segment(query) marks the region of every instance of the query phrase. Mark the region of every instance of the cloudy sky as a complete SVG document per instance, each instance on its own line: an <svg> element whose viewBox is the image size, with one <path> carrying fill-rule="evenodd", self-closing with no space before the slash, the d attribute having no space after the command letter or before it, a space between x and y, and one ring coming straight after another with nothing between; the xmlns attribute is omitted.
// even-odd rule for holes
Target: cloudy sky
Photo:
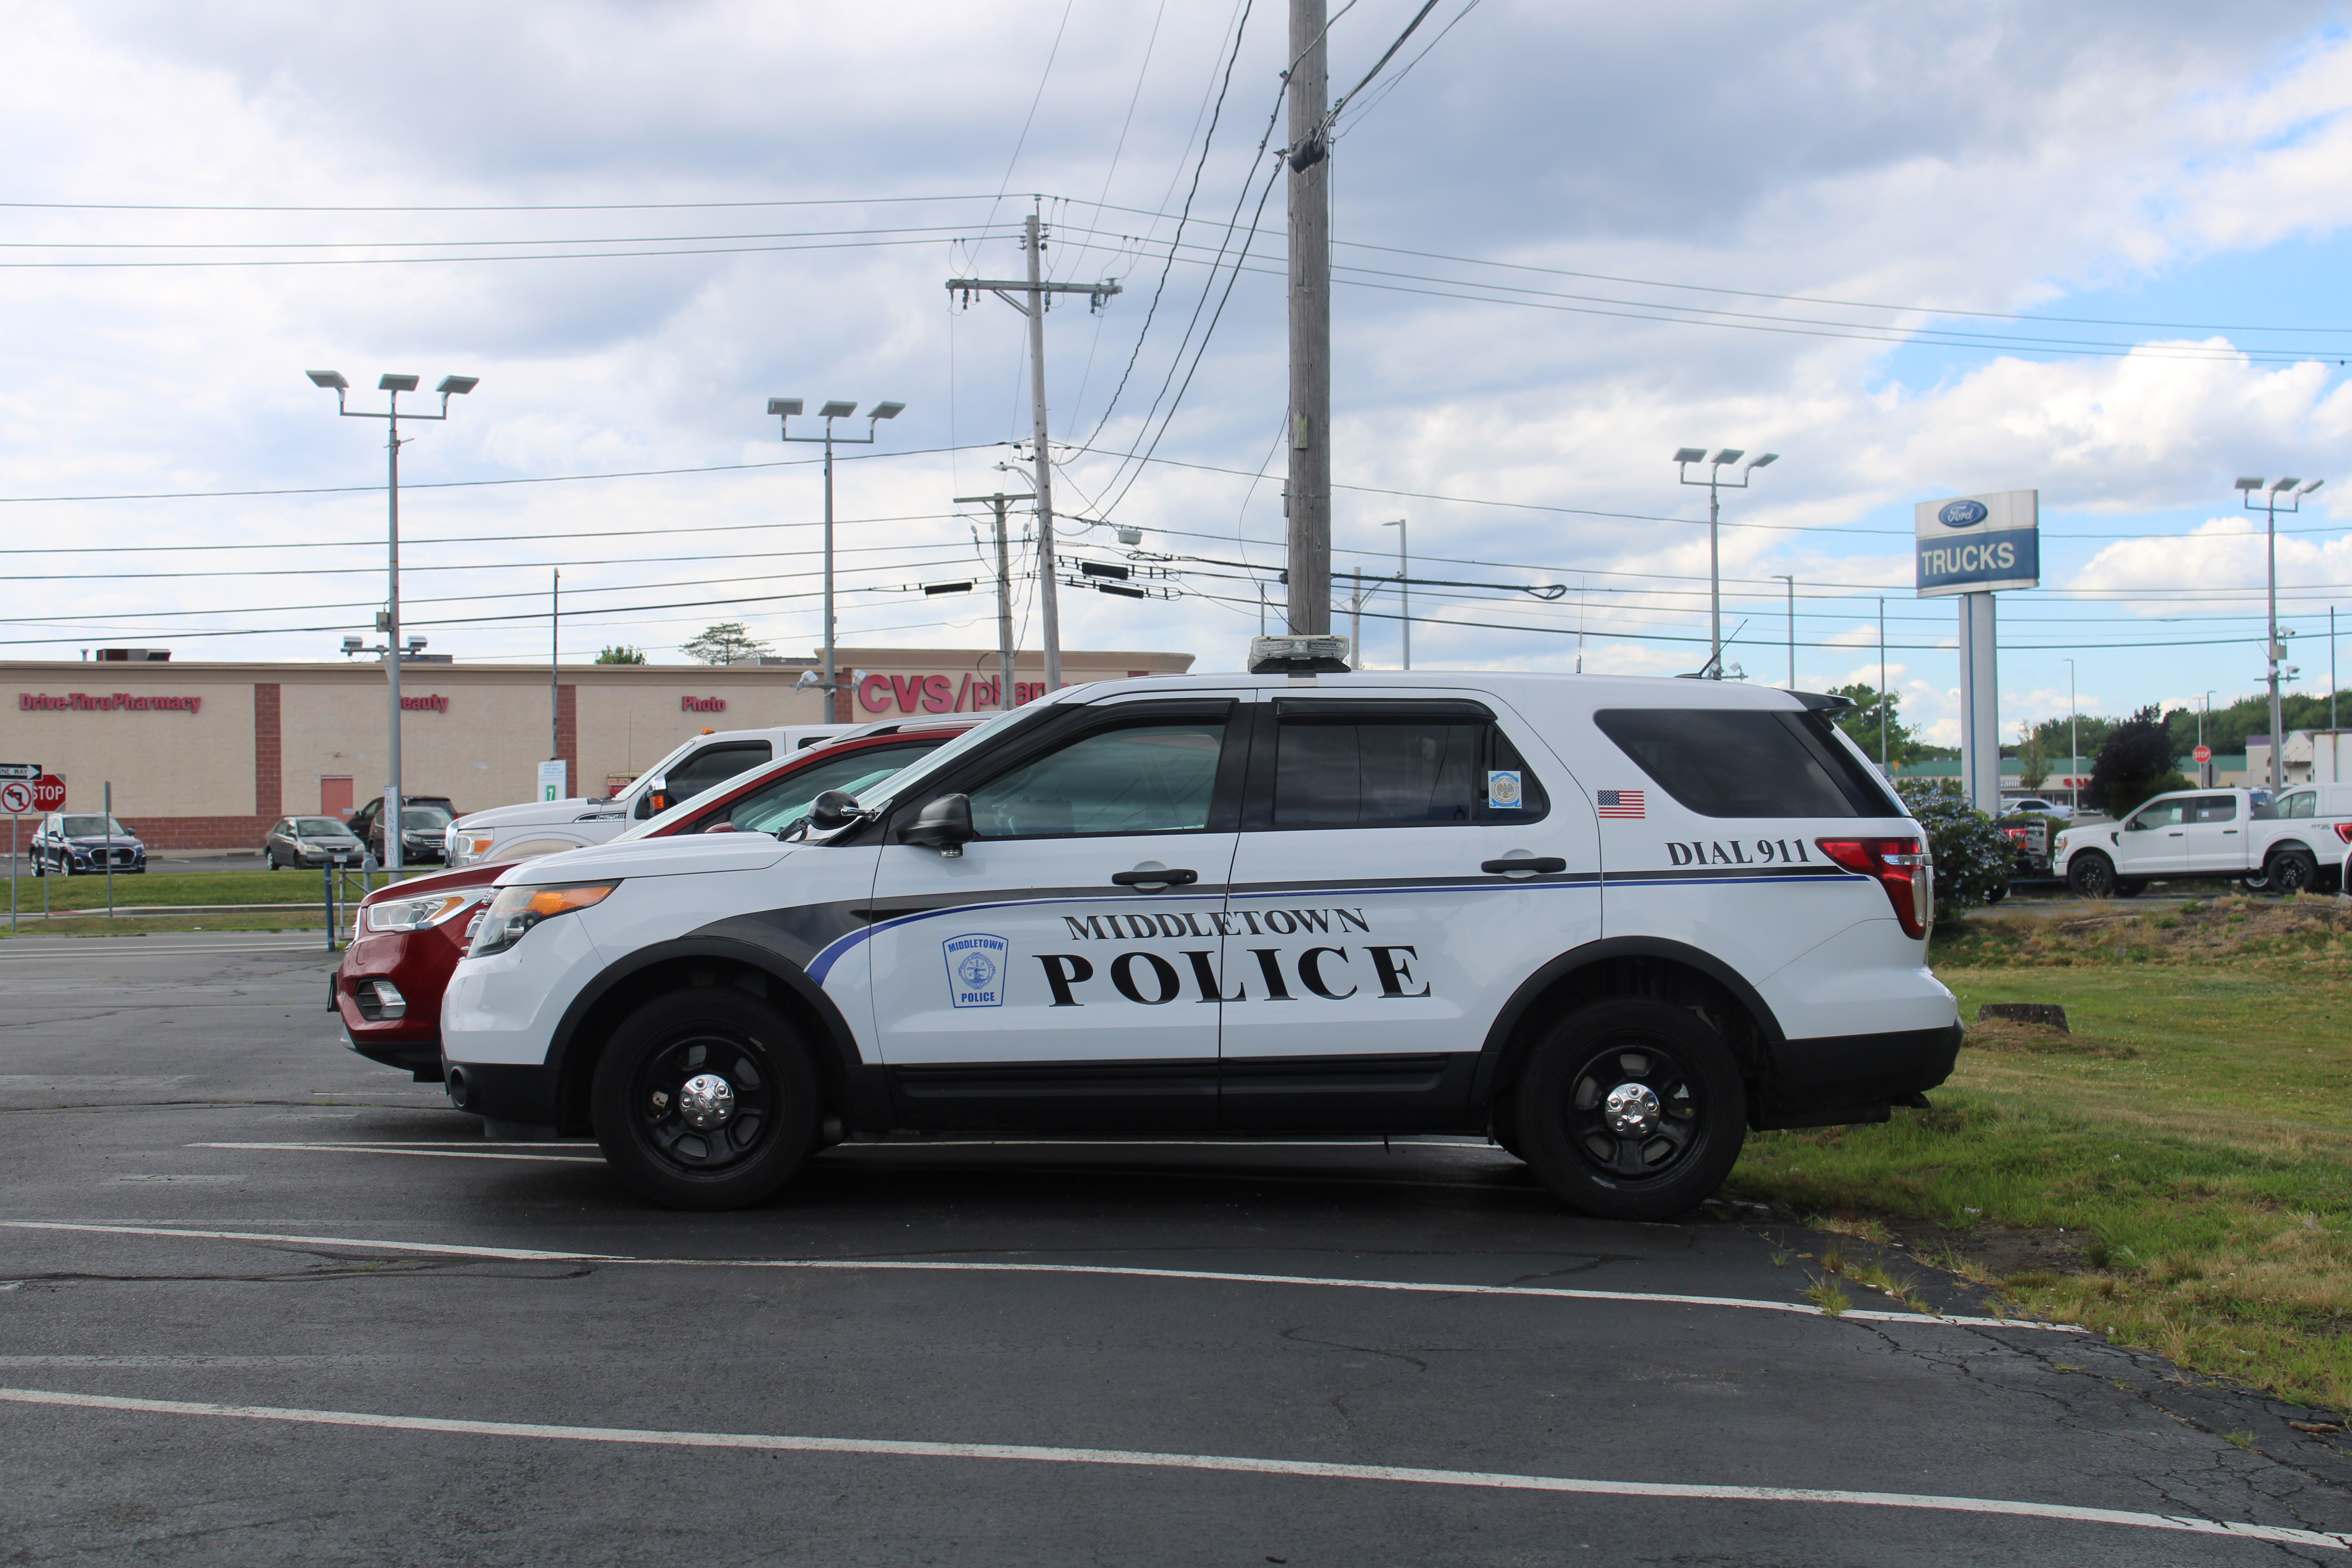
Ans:
<svg viewBox="0 0 2352 1568"><path fill-rule="evenodd" d="M1031 0L881 7L723 4L123 4L7 5L0 198L0 510L13 553L0 604L5 657L72 658L99 643L169 646L177 658L320 658L370 626L383 594L382 422L344 419L301 373L338 368L373 409L382 371L482 378L404 451L404 588L413 628L462 659L543 660L550 569L564 569L566 658L626 641L662 659L709 622L741 618L785 652L815 645L819 478L761 410L771 395L908 404L838 474L844 646L991 646L992 604L911 591L980 572L970 494L1013 488L1029 422L1024 322L985 294L963 309L947 278L1018 275L1021 218L1042 211L1054 278L1121 284L1101 312L1069 300L1046 322L1052 422L1072 558L1134 560L1112 530L1137 528L1169 599L1063 593L1066 645L1192 650L1208 668L1236 664L1281 552L1282 195L1259 208L1284 51L1280 0ZM1335 531L1339 571L1392 575L1403 519L1414 587L1413 662L1674 673L1706 657L1706 500L1669 460L1685 444L1780 453L1724 510L1725 625L1751 679L1785 681L1790 574L1801 687L1877 679L1878 604L1909 710L1951 739L1952 605L1911 595L1911 504L1955 492L2039 489L2046 585L2002 600L2003 719L2065 711L2070 660L2085 711L2247 693L2260 681L2263 544L2230 487L2239 473L2328 479L2279 537L2281 592L2306 689L2326 689L2328 605L2352 597L2349 360L2352 356L2352 47L2339 7L2273 2L1622 6L1447 0L1340 119L1335 150ZM1419 5L1358 0L1331 26L1335 89L1362 77ZM1370 661L1395 662L1402 605L1392 583L1366 603Z"/></svg>

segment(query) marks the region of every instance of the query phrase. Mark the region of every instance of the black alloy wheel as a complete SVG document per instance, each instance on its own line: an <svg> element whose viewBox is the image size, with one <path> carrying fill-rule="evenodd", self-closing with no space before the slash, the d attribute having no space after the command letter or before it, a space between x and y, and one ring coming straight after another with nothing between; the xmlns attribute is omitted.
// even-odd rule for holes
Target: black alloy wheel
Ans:
<svg viewBox="0 0 2352 1568"><path fill-rule="evenodd" d="M2105 855L2093 851L2075 855L2069 863L2067 879L2071 889L2079 897L2089 899L2103 899L2116 895L2118 881L2113 863Z"/></svg>
<svg viewBox="0 0 2352 1568"><path fill-rule="evenodd" d="M2281 895L2290 895L2309 891L2315 886L2318 877L2318 867L2315 858L2305 850L2290 848L2275 853L2267 863L2268 886Z"/></svg>
<svg viewBox="0 0 2352 1568"><path fill-rule="evenodd" d="M1571 1207L1602 1218L1658 1221L1685 1212L1715 1192L1735 1163L1746 1135L1746 1090L1730 1051L1716 1030L1689 1010L1660 1001L1631 998L1596 1002L1560 1020L1538 1045L1515 1091L1517 1150L1555 1194Z"/></svg>
<svg viewBox="0 0 2352 1568"><path fill-rule="evenodd" d="M793 1176L815 1147L822 1107L818 1081L805 1049L785 1020L764 1003L738 990L707 985L673 992L642 1006L616 1030L597 1065L590 1099L597 1139L605 1157L638 1191L664 1207L712 1210L743 1207L768 1196Z"/></svg>

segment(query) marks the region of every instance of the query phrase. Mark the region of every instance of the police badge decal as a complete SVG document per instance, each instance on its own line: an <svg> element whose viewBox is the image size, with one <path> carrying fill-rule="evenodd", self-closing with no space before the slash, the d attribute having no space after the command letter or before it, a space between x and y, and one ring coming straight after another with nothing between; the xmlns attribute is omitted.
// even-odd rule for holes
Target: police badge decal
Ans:
<svg viewBox="0 0 2352 1568"><path fill-rule="evenodd" d="M952 1006L957 1008L1001 1006L1003 1003L1004 977L1009 944L1003 937L986 934L965 934L948 939L942 943Z"/></svg>

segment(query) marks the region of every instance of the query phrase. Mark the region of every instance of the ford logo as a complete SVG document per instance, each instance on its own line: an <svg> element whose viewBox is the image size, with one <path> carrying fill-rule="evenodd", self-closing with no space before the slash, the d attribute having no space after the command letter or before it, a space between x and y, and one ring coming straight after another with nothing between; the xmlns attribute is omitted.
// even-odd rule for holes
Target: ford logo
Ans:
<svg viewBox="0 0 2352 1568"><path fill-rule="evenodd" d="M1981 502L1972 500L1963 500L1951 502L1943 507L1937 514L1938 520L1945 526L1957 529L1973 526L1985 521L1989 515L1989 509Z"/></svg>

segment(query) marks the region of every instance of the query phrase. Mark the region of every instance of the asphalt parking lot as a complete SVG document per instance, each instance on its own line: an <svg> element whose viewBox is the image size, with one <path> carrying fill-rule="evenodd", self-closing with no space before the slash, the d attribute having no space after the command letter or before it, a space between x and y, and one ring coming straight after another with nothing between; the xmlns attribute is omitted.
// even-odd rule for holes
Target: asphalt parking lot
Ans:
<svg viewBox="0 0 2352 1568"><path fill-rule="evenodd" d="M340 1050L321 1003L327 959L302 938L185 936L0 942L0 1531L9 1562L1044 1563L2084 1563L2352 1562L2352 1496L2329 1473L2172 1415L2147 1392L2164 1370L2083 1335L1996 1321L1948 1290L1945 1321L1869 1298L1834 1320L1804 1304L1806 1239L1720 1209L1671 1226L1604 1225L1563 1214L1510 1157L1474 1141L868 1144L831 1150L778 1202L748 1214L673 1215L629 1198L587 1145L491 1145L426 1086Z"/></svg>

